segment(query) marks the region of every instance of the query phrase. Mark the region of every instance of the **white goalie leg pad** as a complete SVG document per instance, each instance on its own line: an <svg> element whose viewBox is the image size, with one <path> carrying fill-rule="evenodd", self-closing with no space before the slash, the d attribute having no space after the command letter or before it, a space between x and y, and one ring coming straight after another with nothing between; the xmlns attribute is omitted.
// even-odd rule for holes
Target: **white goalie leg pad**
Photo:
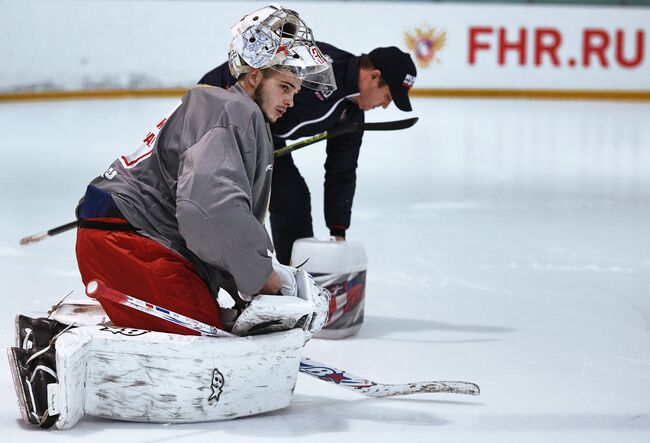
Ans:
<svg viewBox="0 0 650 443"><path fill-rule="evenodd" d="M58 383L48 388L51 412L60 414L55 426L61 429L70 428L84 415L131 421L165 423L184 423L231 419L279 409L288 405L294 389L299 367L301 350L305 342L305 333L298 329L255 337L218 338L201 336L187 336L108 326L84 326L66 331L55 342Z"/></svg>

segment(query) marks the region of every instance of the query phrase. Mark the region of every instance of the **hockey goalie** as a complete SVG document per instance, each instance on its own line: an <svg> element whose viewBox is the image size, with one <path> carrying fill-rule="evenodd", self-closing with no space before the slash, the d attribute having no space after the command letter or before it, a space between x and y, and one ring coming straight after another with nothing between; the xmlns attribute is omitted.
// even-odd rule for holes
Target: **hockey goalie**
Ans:
<svg viewBox="0 0 650 443"><path fill-rule="evenodd" d="M299 372L371 397L433 393L480 394L477 384L457 381L430 381L383 385L301 356L304 345L327 321L331 295L304 270L282 265L273 258L272 245L264 225L269 201L273 160L272 123L283 116L301 87L327 92L337 89L330 62L316 46L312 32L295 12L273 4L247 15L231 29L233 36L228 55L230 71L239 80L230 89L198 86L191 89L169 115L158 121L133 153L120 156L105 172L90 183L77 208L77 263L88 296L97 300L83 306L59 303L43 318L16 317L16 346L9 349L10 366L24 422L46 428L68 429L85 415L140 422L181 423L232 419L287 407ZM231 309L219 306L220 292L227 292L236 303ZM348 332L353 334L361 323L354 323Z"/></svg>
<svg viewBox="0 0 650 443"><path fill-rule="evenodd" d="M336 89L330 61L317 49L312 32L296 12L273 4L247 15L233 26L228 60L237 84L227 90L205 86L191 88L171 113L156 124L132 154L121 155L105 172L90 183L76 210L78 223L76 251L80 273L88 294L100 301L90 317L59 306L48 318L17 317L17 346L8 351L24 421L44 427L69 428L84 415L150 422L188 422L226 419L273 410L288 405L299 368L300 350L308 338L325 324L330 295L316 285L307 273L272 262L272 245L264 225L269 199L274 156L270 126L293 104L293 96L303 87L326 91ZM222 289L239 301L233 316L218 305L218 294ZM111 323L94 321L106 314Z"/></svg>

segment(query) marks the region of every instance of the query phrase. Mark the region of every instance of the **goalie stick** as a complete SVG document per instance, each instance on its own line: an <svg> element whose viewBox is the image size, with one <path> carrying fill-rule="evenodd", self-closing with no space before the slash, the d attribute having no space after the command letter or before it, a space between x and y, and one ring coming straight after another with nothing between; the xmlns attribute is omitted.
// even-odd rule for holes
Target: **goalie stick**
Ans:
<svg viewBox="0 0 650 443"><path fill-rule="evenodd" d="M344 124L330 131L325 131L306 139L297 142L274 151L274 157L279 157L317 142L323 140L350 133L361 131L375 130L378 131L406 129L412 126L418 121L418 117L414 117L408 119L393 121L370 123L362 123L356 122ZM78 222L74 221L48 230L22 238L19 242L23 246L35 243L50 237L72 229L78 227Z"/></svg>
<svg viewBox="0 0 650 443"><path fill-rule="evenodd" d="M390 384L378 383L316 361L309 358L303 357L300 363L300 372L324 381L329 382L356 392L368 397L387 397L426 393L445 393L480 396L480 389L477 384L463 381L427 381L398 384Z"/></svg>
<svg viewBox="0 0 650 443"><path fill-rule="evenodd" d="M461 381L427 381L398 384L389 384L377 383L317 361L302 356L300 363L299 371L314 378L334 384L369 397L387 397L426 393L445 393L471 395L475 396L480 394L479 386L474 383ZM109 288L102 281L94 280L87 285L86 290L87 295L92 298L109 300L198 332L202 335L217 337L237 337L236 335L188 317Z"/></svg>

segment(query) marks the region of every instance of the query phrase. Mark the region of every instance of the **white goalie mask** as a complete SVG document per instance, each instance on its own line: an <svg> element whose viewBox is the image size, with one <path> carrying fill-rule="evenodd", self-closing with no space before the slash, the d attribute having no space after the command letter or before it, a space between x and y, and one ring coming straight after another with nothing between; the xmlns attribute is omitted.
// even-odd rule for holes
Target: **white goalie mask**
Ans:
<svg viewBox="0 0 650 443"><path fill-rule="evenodd" d="M236 78L254 68L259 69L269 68L290 73L302 80L302 86L319 91L336 91L336 84L331 65L331 59L323 54L315 44L312 31L299 17L297 12L272 4L245 16L231 28L233 38L230 44L228 62L231 73Z"/></svg>

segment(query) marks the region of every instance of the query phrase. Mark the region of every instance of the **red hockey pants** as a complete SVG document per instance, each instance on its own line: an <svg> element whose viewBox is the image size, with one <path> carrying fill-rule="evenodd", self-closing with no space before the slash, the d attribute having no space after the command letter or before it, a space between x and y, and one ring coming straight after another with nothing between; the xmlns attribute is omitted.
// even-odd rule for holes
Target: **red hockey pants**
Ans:
<svg viewBox="0 0 650 443"><path fill-rule="evenodd" d="M203 280L197 274L188 260L153 240L133 232L85 228L78 229L76 249L78 265L84 286L94 279L100 279L110 288L219 328L223 328L218 303ZM102 299L101 304L114 325L164 332L198 336L197 332L122 305ZM126 220L117 218L98 218L91 221L126 224Z"/></svg>

